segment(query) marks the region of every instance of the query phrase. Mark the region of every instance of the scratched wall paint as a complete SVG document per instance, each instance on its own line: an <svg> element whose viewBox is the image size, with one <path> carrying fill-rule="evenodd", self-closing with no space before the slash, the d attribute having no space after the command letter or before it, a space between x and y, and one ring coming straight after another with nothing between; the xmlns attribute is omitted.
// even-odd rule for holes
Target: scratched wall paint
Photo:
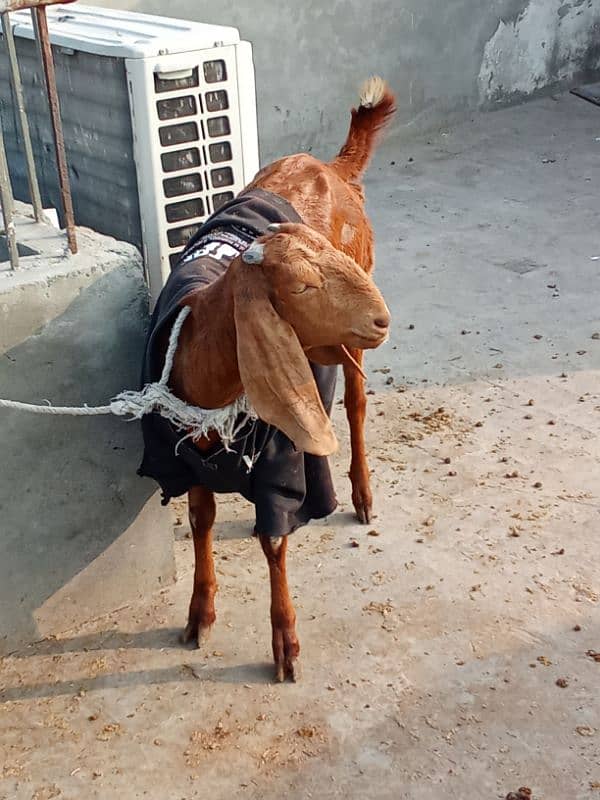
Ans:
<svg viewBox="0 0 600 800"><path fill-rule="evenodd" d="M569 81L582 70L600 66L600 2L594 0L566 3L561 0L531 0L530 4L517 19L499 22L496 32L486 44L478 80L480 102L485 106L529 95L553 84Z"/></svg>

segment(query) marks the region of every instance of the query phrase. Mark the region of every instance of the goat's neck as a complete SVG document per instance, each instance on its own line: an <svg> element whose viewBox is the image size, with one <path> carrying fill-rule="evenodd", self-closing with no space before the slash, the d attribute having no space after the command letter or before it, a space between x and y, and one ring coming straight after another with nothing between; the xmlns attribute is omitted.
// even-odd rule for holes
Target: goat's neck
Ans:
<svg viewBox="0 0 600 800"><path fill-rule="evenodd" d="M175 394L190 404L205 408L220 408L232 402L242 394L243 389L238 367L231 268L220 278L195 294L190 303L192 311L183 325L177 349L170 383Z"/></svg>
<svg viewBox="0 0 600 800"><path fill-rule="evenodd" d="M318 169L313 165L308 169L303 169L302 164L306 157L302 155L285 159L260 173L251 185L274 193L286 199L300 215L303 222L329 238L331 231L331 193L326 179L322 173L325 167L321 164ZM287 160L293 162L290 166L286 167Z"/></svg>

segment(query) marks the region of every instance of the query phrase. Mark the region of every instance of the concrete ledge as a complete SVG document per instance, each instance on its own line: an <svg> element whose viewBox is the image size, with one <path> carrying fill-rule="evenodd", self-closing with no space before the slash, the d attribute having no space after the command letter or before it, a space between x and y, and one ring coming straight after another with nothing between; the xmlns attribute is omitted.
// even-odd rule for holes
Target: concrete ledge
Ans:
<svg viewBox="0 0 600 800"><path fill-rule="evenodd" d="M172 514L158 503L155 484L135 475L142 454L139 426L111 416L87 418L46 417L0 409L1 472L0 477L0 655L43 636L61 633L93 617L99 616L159 588L174 578ZM139 255L135 248L84 229L78 229L79 255L67 256L58 244L61 235L49 229L37 244L40 255L22 259L22 269L12 273L0 270L0 397L38 403L46 399L57 405L101 405L124 388L137 387L148 315L148 299Z"/></svg>

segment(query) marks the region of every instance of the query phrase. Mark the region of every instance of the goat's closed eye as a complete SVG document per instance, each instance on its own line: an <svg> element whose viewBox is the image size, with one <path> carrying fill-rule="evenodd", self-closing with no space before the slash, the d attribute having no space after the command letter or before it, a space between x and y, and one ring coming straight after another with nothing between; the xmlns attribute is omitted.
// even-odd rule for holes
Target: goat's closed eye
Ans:
<svg viewBox="0 0 600 800"><path fill-rule="evenodd" d="M309 290L318 288L309 284L299 283L292 286L290 290L292 294L302 294Z"/></svg>

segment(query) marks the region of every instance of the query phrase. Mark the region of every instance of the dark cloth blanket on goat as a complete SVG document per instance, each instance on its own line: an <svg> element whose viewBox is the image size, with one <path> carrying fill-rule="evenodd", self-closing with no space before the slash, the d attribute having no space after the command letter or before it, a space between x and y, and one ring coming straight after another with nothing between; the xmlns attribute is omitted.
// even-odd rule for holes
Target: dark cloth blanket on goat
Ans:
<svg viewBox="0 0 600 800"><path fill-rule="evenodd" d="M144 455L138 474L155 479L161 485L164 505L173 497L182 495L197 484L219 493L239 493L256 505L256 533L276 537L288 534L312 519L322 518L332 513L337 504L327 457L321 457L297 451L288 437L277 429L261 421L247 421L228 453L220 443L202 452L170 422L156 413L143 416ZM235 257L244 250L274 222L300 222L301 218L289 203L277 195L254 188L242 193L207 220L189 242L163 288L152 316L143 365L142 385L160 379L164 358L161 342L180 311L182 298L209 284L223 273ZM334 396L337 368L311 365L325 409L330 414Z"/></svg>

